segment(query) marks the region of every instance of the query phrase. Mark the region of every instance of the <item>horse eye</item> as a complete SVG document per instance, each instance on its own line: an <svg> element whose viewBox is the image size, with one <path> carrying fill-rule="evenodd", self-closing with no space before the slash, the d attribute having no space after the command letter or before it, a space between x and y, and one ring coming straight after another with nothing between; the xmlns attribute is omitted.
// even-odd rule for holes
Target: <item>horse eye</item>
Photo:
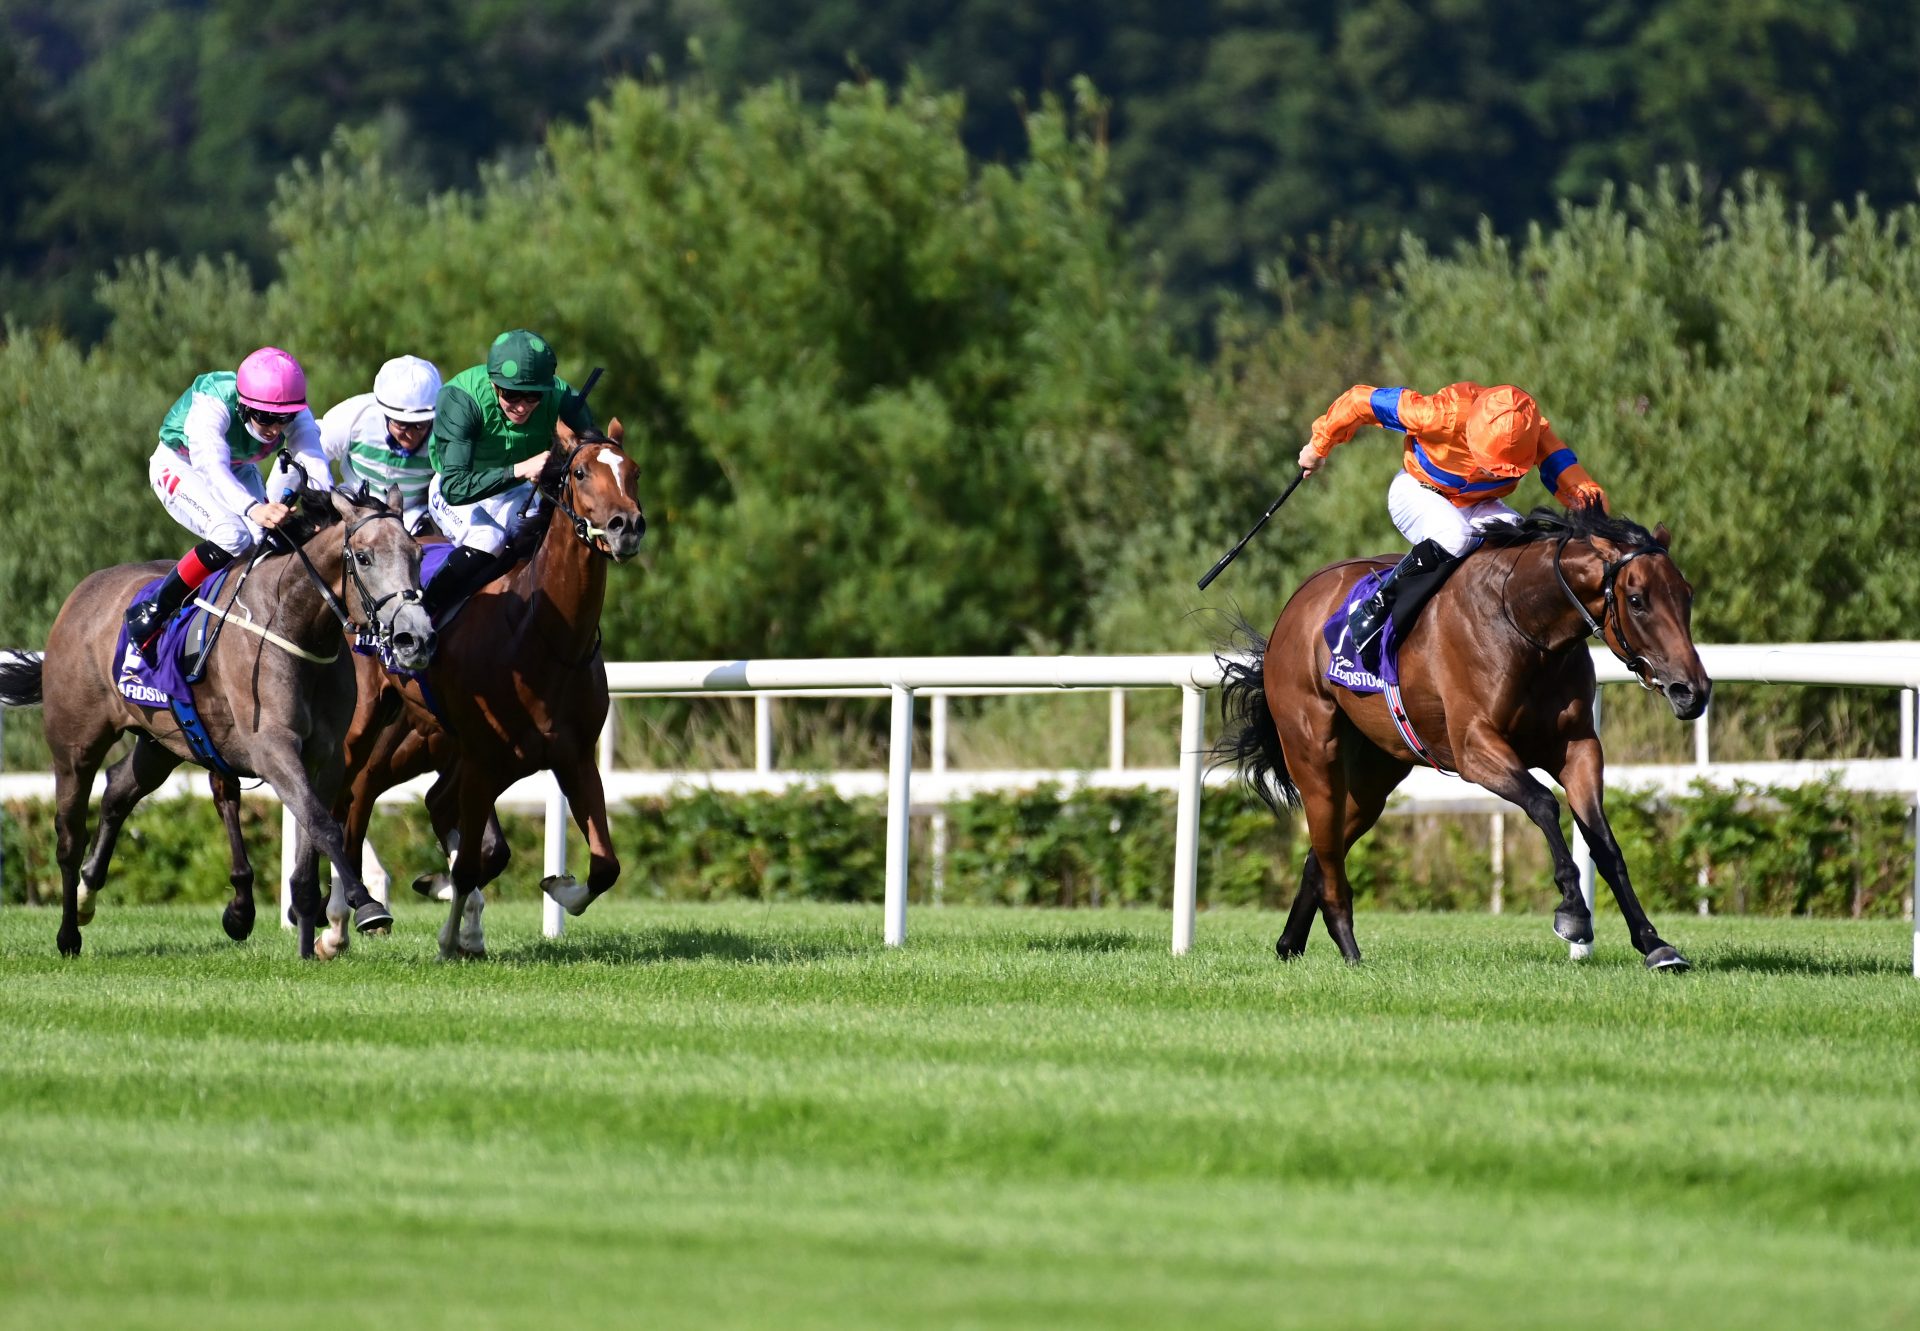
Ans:
<svg viewBox="0 0 1920 1331"><path fill-rule="evenodd" d="M1646 603L1644 597L1637 593L1629 594L1628 601L1629 607L1636 611L1644 611L1646 607Z"/></svg>
<svg viewBox="0 0 1920 1331"><path fill-rule="evenodd" d="M355 556L356 562L363 567L369 567L372 562L371 556L366 551L356 551Z"/></svg>
<svg viewBox="0 0 1920 1331"><path fill-rule="evenodd" d="M585 481L587 473L585 467L576 467L573 472L573 478L578 481Z"/></svg>

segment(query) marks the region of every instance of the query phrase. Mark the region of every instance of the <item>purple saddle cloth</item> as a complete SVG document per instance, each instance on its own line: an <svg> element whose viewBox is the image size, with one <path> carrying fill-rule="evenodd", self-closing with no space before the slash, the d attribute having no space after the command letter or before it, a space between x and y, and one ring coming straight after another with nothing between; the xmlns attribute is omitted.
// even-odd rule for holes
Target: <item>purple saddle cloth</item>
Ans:
<svg viewBox="0 0 1920 1331"><path fill-rule="evenodd" d="M1383 693L1387 687L1399 685L1395 628L1391 619L1364 649L1355 646L1350 633L1349 620L1355 608L1375 591L1390 570L1381 570L1364 575L1323 625L1323 635L1331 656L1325 678L1358 694Z"/></svg>
<svg viewBox="0 0 1920 1331"><path fill-rule="evenodd" d="M191 703L191 688L187 681L183 656L188 643L192 621L200 613L192 603L196 598L214 602L229 570L222 569L196 590L186 606L177 612L162 632L156 644L156 663L149 666L130 642L123 621L116 641L117 686L123 695L136 704L149 707L167 706L171 698ZM128 605L151 598L165 577L145 583Z"/></svg>

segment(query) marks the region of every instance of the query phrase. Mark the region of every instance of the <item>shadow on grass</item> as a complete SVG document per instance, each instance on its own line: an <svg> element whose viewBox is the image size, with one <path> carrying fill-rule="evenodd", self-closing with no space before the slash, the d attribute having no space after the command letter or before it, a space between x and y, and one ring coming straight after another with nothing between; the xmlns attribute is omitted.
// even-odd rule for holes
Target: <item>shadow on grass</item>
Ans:
<svg viewBox="0 0 1920 1331"><path fill-rule="evenodd" d="M1068 934L1030 938L1025 945L1031 951L1067 953L1109 953L1144 949L1156 945L1152 940L1134 934L1113 930L1080 930Z"/></svg>
<svg viewBox="0 0 1920 1331"><path fill-rule="evenodd" d="M1830 956L1803 952L1744 947L1716 949L1711 955L1699 959L1702 970L1723 971L1743 971L1767 974L1821 976L1859 976L1908 975L1911 969L1910 960L1904 957L1854 956Z"/></svg>
<svg viewBox="0 0 1920 1331"><path fill-rule="evenodd" d="M540 939L493 951L498 960L515 963L563 963L587 961L611 964L649 964L678 960L717 960L766 964L791 963L851 954L862 949L842 942L761 938L729 929L667 928L596 933L572 938Z"/></svg>

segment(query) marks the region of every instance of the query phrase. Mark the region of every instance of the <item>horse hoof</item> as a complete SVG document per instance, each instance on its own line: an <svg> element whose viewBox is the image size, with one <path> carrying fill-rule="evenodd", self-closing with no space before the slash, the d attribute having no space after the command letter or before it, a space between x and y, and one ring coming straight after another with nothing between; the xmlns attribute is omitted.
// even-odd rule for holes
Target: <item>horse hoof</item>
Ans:
<svg viewBox="0 0 1920 1331"><path fill-rule="evenodd" d="M370 900L354 911L355 929L362 934L390 932L394 919L387 907L377 900Z"/></svg>
<svg viewBox="0 0 1920 1331"><path fill-rule="evenodd" d="M1590 944L1595 940L1591 913L1575 913L1563 907L1555 910L1553 927L1555 934L1566 943L1582 945Z"/></svg>
<svg viewBox="0 0 1920 1331"><path fill-rule="evenodd" d="M82 949L82 936L78 927L64 925L58 930L57 943L60 954L65 957L74 957L79 955Z"/></svg>
<svg viewBox="0 0 1920 1331"><path fill-rule="evenodd" d="M233 942L244 941L250 937L255 924L255 909L250 901L242 908L230 902L223 912L221 919L223 929Z"/></svg>
<svg viewBox="0 0 1920 1331"><path fill-rule="evenodd" d="M334 942L331 929L318 937L315 942L316 959L330 961L347 952L349 935L342 932L339 944Z"/></svg>
<svg viewBox="0 0 1920 1331"><path fill-rule="evenodd" d="M1289 962L1296 959L1304 954L1304 947L1297 947L1290 944L1284 937L1276 940L1275 949L1277 958L1283 962Z"/></svg>
<svg viewBox="0 0 1920 1331"><path fill-rule="evenodd" d="M444 872L420 875L414 879L411 885L414 892L426 899L445 902L452 899L453 887L450 875Z"/></svg>
<svg viewBox="0 0 1920 1331"><path fill-rule="evenodd" d="M1647 969L1662 972L1681 973L1691 968L1691 963L1672 946L1663 944L1645 955L1644 963Z"/></svg>
<svg viewBox="0 0 1920 1331"><path fill-rule="evenodd" d="M581 916L595 896L588 885L579 882L569 874L551 876L543 880L541 889L572 916Z"/></svg>

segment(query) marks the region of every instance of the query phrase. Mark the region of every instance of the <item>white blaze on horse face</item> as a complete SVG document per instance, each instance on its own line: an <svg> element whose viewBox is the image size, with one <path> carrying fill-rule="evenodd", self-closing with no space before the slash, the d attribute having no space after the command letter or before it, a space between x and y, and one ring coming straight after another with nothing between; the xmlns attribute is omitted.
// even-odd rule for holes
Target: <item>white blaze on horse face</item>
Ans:
<svg viewBox="0 0 1920 1331"><path fill-rule="evenodd" d="M625 457L611 449L602 448L597 459L609 468L613 475L616 486L623 494L625 490L624 471L627 461Z"/></svg>

